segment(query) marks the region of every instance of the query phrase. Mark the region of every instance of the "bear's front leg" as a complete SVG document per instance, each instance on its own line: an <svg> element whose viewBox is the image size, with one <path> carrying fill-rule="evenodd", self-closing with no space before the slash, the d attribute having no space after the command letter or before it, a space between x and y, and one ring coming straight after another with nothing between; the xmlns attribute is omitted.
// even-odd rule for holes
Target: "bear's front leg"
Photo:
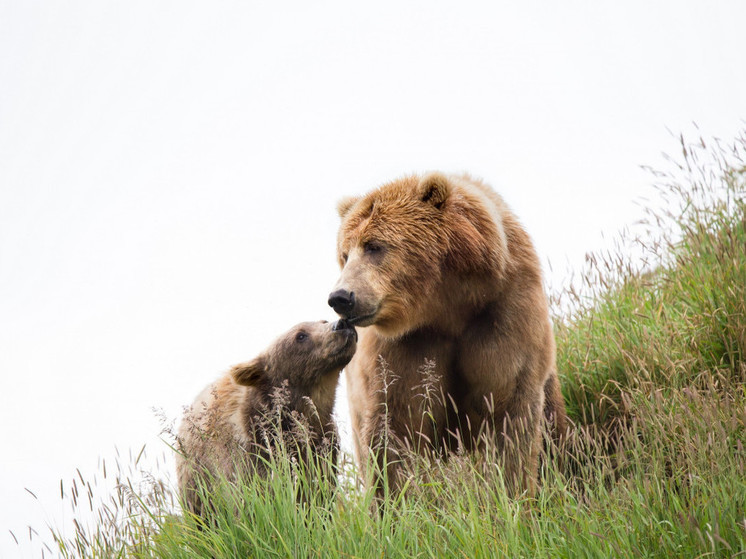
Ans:
<svg viewBox="0 0 746 559"><path fill-rule="evenodd" d="M456 374L462 382L461 394L457 402L461 424L468 426L461 435L467 448L477 449L489 458L496 456L502 468L507 488L514 496L523 493L534 494L538 480L538 458L541 447L541 427L544 415L545 383L554 369L553 341L549 323L540 320L528 321L529 313L521 314L521 320L514 320L498 306L473 321L460 340Z"/></svg>
<svg viewBox="0 0 746 559"><path fill-rule="evenodd" d="M541 426L543 418L544 394L543 390L538 390L524 400L524 404L507 410L503 418L501 430L497 437L497 448L502 468L506 488L509 494L514 497L525 494L531 497L535 495L538 483L538 460L541 447Z"/></svg>

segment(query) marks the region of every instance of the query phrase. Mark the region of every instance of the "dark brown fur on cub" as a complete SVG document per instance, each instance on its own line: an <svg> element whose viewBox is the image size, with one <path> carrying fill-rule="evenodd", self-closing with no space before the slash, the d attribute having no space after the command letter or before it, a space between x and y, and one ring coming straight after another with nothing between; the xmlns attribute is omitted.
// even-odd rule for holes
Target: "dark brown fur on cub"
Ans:
<svg viewBox="0 0 746 559"><path fill-rule="evenodd" d="M342 200L338 206L342 221L338 237L338 256L342 274L328 301L341 316L361 327L359 349L346 370L355 449L362 469L369 465L369 450L380 448L384 431L390 434L389 451L397 440L417 449L455 450L459 444L473 450L494 441L503 456L506 479L516 490L534 491L538 474L537 461L541 443L541 421L548 417L559 434L565 430L565 410L555 363L555 346L538 258L528 235L499 195L483 183L468 176L448 176L438 173L422 176L412 176L390 182L364 196ZM425 362L434 363L425 380L420 373ZM424 398L423 383L439 398ZM396 472L389 469L389 481L396 483Z"/></svg>
<svg viewBox="0 0 746 559"><path fill-rule="evenodd" d="M186 508L196 514L203 514L209 503L203 503L199 496L198 479L207 484L212 476L219 474L234 482L242 475L265 475L264 460L279 441L300 447L308 444L307 448L325 464L335 464L339 446L337 430L332 414L339 375L356 350L356 335L354 329L343 321L333 324L324 322L300 323L276 340L267 350L252 360L235 366L224 376L204 389L186 412L178 433L177 473L180 491ZM328 472L330 481L334 480L334 472Z"/></svg>

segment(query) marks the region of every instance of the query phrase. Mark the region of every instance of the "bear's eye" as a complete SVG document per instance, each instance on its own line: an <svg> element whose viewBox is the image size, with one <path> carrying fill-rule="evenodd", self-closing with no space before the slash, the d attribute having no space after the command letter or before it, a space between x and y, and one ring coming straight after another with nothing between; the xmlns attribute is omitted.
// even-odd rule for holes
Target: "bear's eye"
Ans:
<svg viewBox="0 0 746 559"><path fill-rule="evenodd" d="M347 254L346 252L342 254L342 258L345 263L347 262L348 258L348 252Z"/></svg>
<svg viewBox="0 0 746 559"><path fill-rule="evenodd" d="M382 248L380 244L376 243L377 242L369 241L371 242L366 242L363 247L365 253L372 254L374 254L380 252Z"/></svg>
<svg viewBox="0 0 746 559"><path fill-rule="evenodd" d="M307 340L308 338L308 334L304 332L299 332L296 336L295 338L296 342L303 342Z"/></svg>

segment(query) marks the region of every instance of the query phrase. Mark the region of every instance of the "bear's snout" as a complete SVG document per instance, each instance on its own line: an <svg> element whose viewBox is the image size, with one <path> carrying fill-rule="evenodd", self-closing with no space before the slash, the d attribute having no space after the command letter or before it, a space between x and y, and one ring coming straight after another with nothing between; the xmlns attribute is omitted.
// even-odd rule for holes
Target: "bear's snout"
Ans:
<svg viewBox="0 0 746 559"><path fill-rule="evenodd" d="M332 331L336 332L343 331L347 334L352 336L356 342L358 338L357 332L352 324L348 320L344 319L340 319L332 325Z"/></svg>
<svg viewBox="0 0 746 559"><path fill-rule="evenodd" d="M329 296L328 303L338 315L345 317L349 317L355 305L355 297L354 292L348 291L345 289L339 289L332 292Z"/></svg>

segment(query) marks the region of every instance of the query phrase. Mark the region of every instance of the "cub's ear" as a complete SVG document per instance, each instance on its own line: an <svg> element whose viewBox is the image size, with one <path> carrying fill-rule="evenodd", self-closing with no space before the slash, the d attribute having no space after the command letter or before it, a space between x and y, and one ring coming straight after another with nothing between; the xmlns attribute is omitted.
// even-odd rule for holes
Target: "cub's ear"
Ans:
<svg viewBox="0 0 746 559"><path fill-rule="evenodd" d="M338 201L337 206L337 210L340 218L344 218L351 209L360 199L361 197L349 196L343 198Z"/></svg>
<svg viewBox="0 0 746 559"><path fill-rule="evenodd" d="M230 373L237 384L247 386L252 386L257 384L262 378L266 370L266 362L264 356L260 356L252 360L233 366Z"/></svg>
<svg viewBox="0 0 746 559"><path fill-rule="evenodd" d="M434 172L422 178L418 186L417 192L420 199L423 202L429 203L440 209L450 195L451 187L447 177L441 173Z"/></svg>

